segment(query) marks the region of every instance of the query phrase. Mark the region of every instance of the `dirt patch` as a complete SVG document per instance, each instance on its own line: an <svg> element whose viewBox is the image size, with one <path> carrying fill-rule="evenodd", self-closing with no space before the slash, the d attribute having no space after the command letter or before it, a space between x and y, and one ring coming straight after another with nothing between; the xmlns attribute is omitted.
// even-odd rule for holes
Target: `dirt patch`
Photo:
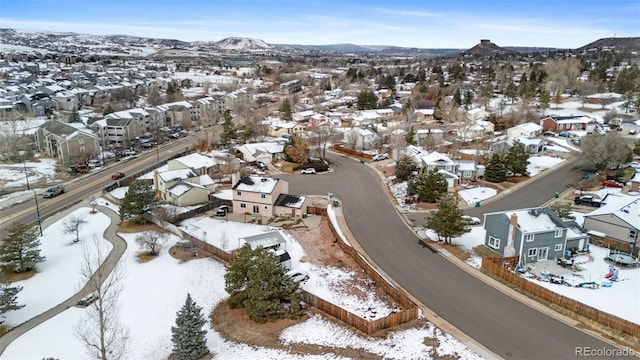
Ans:
<svg viewBox="0 0 640 360"><path fill-rule="evenodd" d="M136 255L136 259L137 258L139 263L145 263L157 258L157 255L152 255L145 252L141 252Z"/></svg>
<svg viewBox="0 0 640 360"><path fill-rule="evenodd" d="M167 231L160 227L154 224L136 224L130 221L123 221L116 232L125 233L134 233L148 231L152 230L161 233L166 233Z"/></svg>
<svg viewBox="0 0 640 360"><path fill-rule="evenodd" d="M37 272L37 270L35 269L29 271L17 273L7 269L4 267L2 267L2 277L1 277L3 281L12 282L20 281L29 279L34 276Z"/></svg>
<svg viewBox="0 0 640 360"><path fill-rule="evenodd" d="M244 309L231 309L226 302L222 302L215 308L211 314L210 319L213 329L220 333L225 339L236 342L261 347L286 351L292 354L302 355L309 354L313 355L332 354L355 359L383 359L380 356L366 352L361 349L349 349L337 348L315 345L297 344L283 345L280 339L280 335L285 328L298 324L308 319L308 315L296 320L290 319L283 319L263 324L256 323L250 319ZM317 313L316 309L307 309L307 314L311 315Z"/></svg>
<svg viewBox="0 0 640 360"><path fill-rule="evenodd" d="M303 263L309 261L313 263L323 264L327 266L340 267L346 267L355 270L359 269L357 263L348 255L343 252L330 229L327 217L322 217L318 227L310 229L294 229L288 230L293 234L305 251L306 257L301 260Z"/></svg>
<svg viewBox="0 0 640 360"><path fill-rule="evenodd" d="M195 247L190 249L186 249L178 244L171 247L168 252L173 257L179 260L186 261L195 259L210 258L214 256L201 248Z"/></svg>

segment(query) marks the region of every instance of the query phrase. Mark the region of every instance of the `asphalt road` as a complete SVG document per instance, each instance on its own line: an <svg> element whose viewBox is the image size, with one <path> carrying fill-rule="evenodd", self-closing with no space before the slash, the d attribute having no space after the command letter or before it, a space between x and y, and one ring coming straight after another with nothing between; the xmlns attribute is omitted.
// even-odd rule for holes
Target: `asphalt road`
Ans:
<svg viewBox="0 0 640 360"><path fill-rule="evenodd" d="M420 246L417 237L403 222L388 197L380 179L371 168L344 156L329 154L328 158L332 163L335 173L313 175L284 175L278 176L291 182L289 192L299 194L314 194L333 193L339 198L350 230L370 258L387 274L429 308L488 349L501 357L511 359L552 359L575 358L575 346L588 346L594 348L611 348L608 344L531 308L486 284L456 266L442 256Z"/></svg>
<svg viewBox="0 0 640 360"><path fill-rule="evenodd" d="M126 174L130 174L153 164L160 158L160 163L182 151L193 142L193 138L183 138L172 142L163 144L158 148L149 150L130 160L117 162L102 169L79 177L65 184L65 193L52 198L45 199L40 194L36 197L41 218L44 224L47 218L64 209L69 207L83 199L88 198L114 182L111 178L112 174L119 171ZM37 214L35 196L31 196L25 202L0 210L0 240L7 236L6 228L13 222L36 223Z"/></svg>

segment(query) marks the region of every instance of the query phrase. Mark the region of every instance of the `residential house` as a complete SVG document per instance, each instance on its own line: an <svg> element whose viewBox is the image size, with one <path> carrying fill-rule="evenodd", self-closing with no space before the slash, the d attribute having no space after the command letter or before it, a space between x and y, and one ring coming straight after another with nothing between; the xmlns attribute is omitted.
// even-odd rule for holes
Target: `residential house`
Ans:
<svg viewBox="0 0 640 360"><path fill-rule="evenodd" d="M285 95L292 94L298 92L302 90L302 85L300 81L296 79L280 84L280 93Z"/></svg>
<svg viewBox="0 0 640 360"><path fill-rule="evenodd" d="M489 117L490 113L486 111L484 106L480 107L471 109L467 111L466 116L469 121L473 122L477 122L477 121L486 119Z"/></svg>
<svg viewBox="0 0 640 360"><path fill-rule="evenodd" d="M637 169L634 174L630 181L630 188L629 192L639 192L640 190L640 169Z"/></svg>
<svg viewBox="0 0 640 360"><path fill-rule="evenodd" d="M344 142L351 146L354 149L370 149L376 142L379 138L379 135L374 131L370 129L357 127L344 132Z"/></svg>
<svg viewBox="0 0 640 360"><path fill-rule="evenodd" d="M284 148L286 140L283 139L278 141L255 143L250 143L239 146L236 151L241 154L243 161L251 163L257 161L261 161L267 164L279 161L284 158Z"/></svg>
<svg viewBox="0 0 640 360"><path fill-rule="evenodd" d="M106 119L95 121L91 126L99 135L103 143L113 145L118 148L125 147L129 147L135 137L140 135L144 132L143 127L137 120L131 117L127 118L109 117L110 113Z"/></svg>
<svg viewBox="0 0 640 360"><path fill-rule="evenodd" d="M551 210L547 208L532 208L490 213L484 214L485 246L494 250L502 256L509 257L518 255L522 264L558 258L562 258L567 250L575 252L586 250L588 243L588 236L578 224L573 221L563 221Z"/></svg>
<svg viewBox="0 0 640 360"><path fill-rule="evenodd" d="M165 116L163 126L179 126L188 129L192 126L192 121L195 121L197 117L197 109L187 101L178 101L180 102L168 103L157 106L164 112Z"/></svg>
<svg viewBox="0 0 640 360"><path fill-rule="evenodd" d="M415 119L419 122L424 121L430 121L434 120L434 113L435 113L434 109L416 109L415 111L414 109L414 115Z"/></svg>
<svg viewBox="0 0 640 360"><path fill-rule="evenodd" d="M612 239L637 249L640 244L640 195L610 194L603 200L603 205L585 216L583 227L589 231L595 231L600 236Z"/></svg>
<svg viewBox="0 0 640 360"><path fill-rule="evenodd" d="M213 175L216 169L217 163L216 159L210 156L198 153L193 153L174 159L168 160L167 163L168 170L189 169L197 175Z"/></svg>
<svg viewBox="0 0 640 360"><path fill-rule="evenodd" d="M215 192L215 183L208 174L184 179L180 181L176 184L170 187L162 194L164 200L176 206L189 206L208 202L210 195Z"/></svg>
<svg viewBox="0 0 640 360"><path fill-rule="evenodd" d="M240 245L248 244L253 249L260 247L274 252L275 255L279 257L280 262L286 270L291 270L291 259L286 249L287 237L281 230L275 230L273 231L263 232L255 235L245 236L239 239Z"/></svg>
<svg viewBox="0 0 640 360"><path fill-rule="evenodd" d="M507 136L502 136L494 139L490 145L489 154L490 156L497 153L498 154L503 155L507 154L508 150L516 143L522 143L527 153L538 153L544 149L544 140L539 138L530 138L525 135L522 135L514 138L510 138Z"/></svg>
<svg viewBox="0 0 640 360"><path fill-rule="evenodd" d="M506 134L508 138L514 138L524 136L528 138L534 138L538 136L542 133L542 126L531 122L527 122L515 126L510 128L506 130Z"/></svg>
<svg viewBox="0 0 640 360"><path fill-rule="evenodd" d="M304 126L296 122L292 122L280 121L278 122L272 122L268 129L268 135L274 137L279 137L288 138L293 135L301 134L304 130Z"/></svg>
<svg viewBox="0 0 640 360"><path fill-rule="evenodd" d="M301 217L307 213L307 208L310 202L309 198L305 196L293 195L287 194L289 183L281 179L256 176L244 176L239 178L234 174L233 185L233 213L246 213L262 217L284 216L297 217Z"/></svg>
<svg viewBox="0 0 640 360"><path fill-rule="evenodd" d="M69 111L73 111L78 109L78 100L75 94L68 91L62 91L64 92L59 92L54 95L52 100L55 105L57 110Z"/></svg>
<svg viewBox="0 0 640 360"><path fill-rule="evenodd" d="M543 131L563 131L578 130L593 131L598 123L596 120L588 116L580 115L582 116L549 116L541 120L540 121L540 125L543 129Z"/></svg>
<svg viewBox="0 0 640 360"><path fill-rule="evenodd" d="M455 131L459 139L464 142L470 141L477 140L489 135L492 135L495 129L495 125L489 121L479 119L477 120L473 120L469 123L462 122L458 123L458 127Z"/></svg>
<svg viewBox="0 0 640 360"><path fill-rule="evenodd" d="M425 129L420 129L416 130L416 139L417 145L422 146L433 146L438 145L443 143L444 137L444 130L437 128L429 128Z"/></svg>
<svg viewBox="0 0 640 360"><path fill-rule="evenodd" d="M55 121L47 121L39 127L36 133L36 142L40 151L44 151L50 156L58 159L62 163L78 162L88 160L97 154L99 147L99 139L94 133L87 129L79 129L66 123Z"/></svg>

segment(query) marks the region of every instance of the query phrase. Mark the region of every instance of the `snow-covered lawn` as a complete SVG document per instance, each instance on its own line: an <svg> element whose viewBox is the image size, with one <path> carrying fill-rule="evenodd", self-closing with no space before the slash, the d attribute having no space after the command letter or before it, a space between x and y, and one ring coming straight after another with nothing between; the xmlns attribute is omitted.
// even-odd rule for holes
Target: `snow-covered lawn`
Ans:
<svg viewBox="0 0 640 360"><path fill-rule="evenodd" d="M545 170L555 166L565 160L559 157L549 156L544 155L542 156L530 156L528 160L529 160L527 167L527 171L530 177L533 177L537 175L541 172Z"/></svg>
<svg viewBox="0 0 640 360"><path fill-rule="evenodd" d="M120 313L122 321L131 333L126 359L167 359L171 352L171 328L175 323L175 315L182 305L188 292L203 309L206 315L218 304L228 296L224 290L224 265L209 258L181 261L170 256L167 249L181 239L172 235L158 257L144 263L138 262L136 254L141 250L135 242L136 233L121 234L128 244L127 251L121 262L125 272L122 284ZM336 324L318 316L314 316L286 330L281 335L283 344L303 343L329 347L361 349L388 359L431 358L431 354L446 355L467 359L480 359L477 355L449 335L440 331L431 324L406 330L390 332L386 338L378 339L358 335L350 328ZM36 359L51 357L64 359L81 358L85 355L83 346L74 335L74 325L86 314L84 309L70 308L20 337L7 348L2 357L13 359ZM371 308L383 313L390 310L374 298L362 301L348 295L349 291L339 291L341 281L348 281L353 275L349 271L298 262L303 254L302 249L293 238L287 237L287 249L295 260L294 265L309 271L311 278L303 285L305 289L351 309L358 314L371 315ZM48 278L36 276L21 283L25 288L19 295L18 302L29 304L23 309L21 318L30 318L45 310L30 304L33 299L23 296L26 288L52 290L61 283L76 284L78 262L71 261L75 257L73 252L62 258L53 256L53 250L47 250L49 265L40 272ZM342 359L335 354L311 355L293 355L281 350L266 349L227 341L207 325L207 345L215 354L214 359ZM205 231L207 240L212 242L273 230L265 226L229 222L211 219L212 222L202 220L189 223L188 227ZM91 222L85 226L92 231L101 231L109 221L96 214L87 217ZM56 235L63 219L49 227L44 237ZM57 243L49 241L48 246L61 251L69 246L62 240ZM437 338L437 348L425 344L425 338ZM366 284L362 285L361 291L366 291ZM234 239L227 244L238 243ZM89 211L85 208L76 211Z"/></svg>
<svg viewBox="0 0 640 360"><path fill-rule="evenodd" d="M26 161L25 163L5 164L0 164L0 181L4 182L3 186L10 187L26 186L27 182L27 175L29 184L33 184L44 178L48 182L53 182L55 178L55 172L56 160L47 158L42 158L36 161Z"/></svg>
<svg viewBox="0 0 640 360"><path fill-rule="evenodd" d="M476 187L478 188L473 188L465 190L459 191L458 194L467 204L473 205L479 201L485 200L494 196L497 194L497 190L491 188L485 187Z"/></svg>

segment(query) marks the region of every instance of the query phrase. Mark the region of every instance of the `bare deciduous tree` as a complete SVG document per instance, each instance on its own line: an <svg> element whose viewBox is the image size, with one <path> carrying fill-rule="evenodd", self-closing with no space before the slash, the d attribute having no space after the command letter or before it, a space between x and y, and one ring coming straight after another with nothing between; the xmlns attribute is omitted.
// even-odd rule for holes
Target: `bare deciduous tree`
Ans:
<svg viewBox="0 0 640 360"><path fill-rule="evenodd" d="M124 276L124 271L118 261L109 274L101 264L106 259L108 251L105 244L95 236L93 242L83 243L82 259L80 273L82 278L86 283L86 289L90 290L95 300L88 305L87 314L75 325L74 334L84 345L90 358L103 360L120 359L124 358L129 337L128 329L121 324L119 314L119 296L121 292L121 281Z"/></svg>
<svg viewBox="0 0 640 360"><path fill-rule="evenodd" d="M63 226L63 230L64 234L75 234L76 238L75 238L74 242L79 242L79 234L80 228L84 225L88 223L85 217L81 215L75 216L77 215L73 215L68 218L68 220L64 222Z"/></svg>
<svg viewBox="0 0 640 360"><path fill-rule="evenodd" d="M326 149L329 144L336 141L336 131L332 124L326 123L311 126L308 132L308 137L310 145L318 151L318 155L321 159L325 159L326 155Z"/></svg>
<svg viewBox="0 0 640 360"><path fill-rule="evenodd" d="M154 210L154 215L159 219L166 222L173 223L173 222L178 214L177 208L173 207L159 206L158 208Z"/></svg>
<svg viewBox="0 0 640 360"><path fill-rule="evenodd" d="M158 255L161 249L163 244L167 242L168 237L166 233L162 233L152 230L144 231L141 235L136 236L135 240L143 250L146 250L148 254L153 256Z"/></svg>

